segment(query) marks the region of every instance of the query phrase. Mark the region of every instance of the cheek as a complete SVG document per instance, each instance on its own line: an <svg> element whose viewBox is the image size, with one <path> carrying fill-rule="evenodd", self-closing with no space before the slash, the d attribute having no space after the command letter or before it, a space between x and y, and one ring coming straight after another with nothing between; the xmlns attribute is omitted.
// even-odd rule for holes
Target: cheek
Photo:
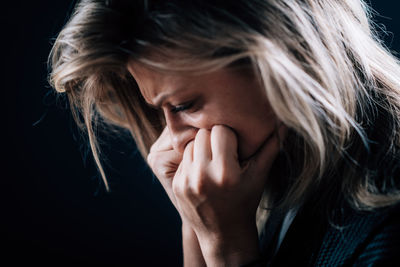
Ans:
<svg viewBox="0 0 400 267"><path fill-rule="evenodd" d="M182 115L182 119L186 125L197 129L206 129L211 130L213 125L217 124L217 122L216 117L211 115L212 113L204 111L199 111L197 112L185 114Z"/></svg>
<svg viewBox="0 0 400 267"><path fill-rule="evenodd" d="M237 131L238 141L238 151L239 159L241 160L245 159L249 157L256 152L262 141L265 138L260 138L256 132L256 134L252 132L246 131Z"/></svg>
<svg viewBox="0 0 400 267"><path fill-rule="evenodd" d="M232 105L227 105L222 101L214 101L210 100L205 102L197 111L184 115L186 122L192 126L200 129L201 128L211 130L214 125L224 125L232 128L236 124L237 110L232 107Z"/></svg>
<svg viewBox="0 0 400 267"><path fill-rule="evenodd" d="M248 118L241 123L236 127L236 131L238 136L238 151L240 159L245 159L252 156L260 147L260 146L264 144L265 140L269 138L272 133L273 135L276 124L276 120L275 116L271 114L265 113L266 115L258 118L254 116Z"/></svg>

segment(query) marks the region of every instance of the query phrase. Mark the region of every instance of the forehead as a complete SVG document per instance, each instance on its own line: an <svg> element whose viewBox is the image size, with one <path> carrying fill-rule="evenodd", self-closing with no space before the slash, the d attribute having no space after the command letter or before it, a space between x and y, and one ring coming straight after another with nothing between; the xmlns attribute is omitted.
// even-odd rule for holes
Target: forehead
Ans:
<svg viewBox="0 0 400 267"><path fill-rule="evenodd" d="M138 84L140 91L146 101L151 104L157 105L164 96L178 95L194 93L208 94L216 90L221 90L227 87L231 88L236 87L246 88L249 83L254 82L254 77L250 68L226 68L206 73L180 72L174 72L160 71L150 68L139 62L131 60L127 65L129 71Z"/></svg>
<svg viewBox="0 0 400 267"><path fill-rule="evenodd" d="M142 64L135 61L131 61L126 65L129 71L135 80L139 87L141 93L147 102L152 103L151 100L157 98L160 94L170 92L191 80L186 77L187 76L158 71L145 66Z"/></svg>
<svg viewBox="0 0 400 267"><path fill-rule="evenodd" d="M224 70L200 74L188 71L172 72L156 70L136 61L130 61L126 66L138 85L141 93L148 103L153 104L161 97L166 94L171 95L178 93L188 92L197 90L206 91L204 88L212 84L216 84L226 76Z"/></svg>

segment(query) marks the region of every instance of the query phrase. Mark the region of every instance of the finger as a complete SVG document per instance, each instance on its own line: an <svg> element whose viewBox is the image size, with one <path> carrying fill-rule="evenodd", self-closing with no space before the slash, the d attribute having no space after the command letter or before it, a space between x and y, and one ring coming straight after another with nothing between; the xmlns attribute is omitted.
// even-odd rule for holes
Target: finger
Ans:
<svg viewBox="0 0 400 267"><path fill-rule="evenodd" d="M174 206L178 209L176 204L176 200L174 195L172 191L172 183L174 179L175 173L176 173L182 158L181 154L178 153L173 150L168 151L164 151L160 152L150 153L148 158L148 162L154 174L163 187Z"/></svg>
<svg viewBox="0 0 400 267"><path fill-rule="evenodd" d="M210 131L206 129L200 129L197 133L194 142L193 161L196 162L208 162L210 161L212 157L211 150Z"/></svg>
<svg viewBox="0 0 400 267"><path fill-rule="evenodd" d="M180 164L188 165L186 164L191 164L193 161L193 155L194 141L190 141L186 146L183 155L182 163Z"/></svg>
<svg viewBox="0 0 400 267"><path fill-rule="evenodd" d="M178 167L176 174L173 179L172 182L172 188L173 192L177 195L182 196L184 195L185 189L187 187L188 179L187 180L188 169L190 172L191 165L193 158L193 153L194 141L190 141L186 146L183 154L183 158L181 162Z"/></svg>
<svg viewBox="0 0 400 267"><path fill-rule="evenodd" d="M159 137L153 145L151 146L150 151L151 152L159 151L163 151L172 150L173 149L169 131L168 128L169 127L165 127L163 131Z"/></svg>
<svg viewBox="0 0 400 267"><path fill-rule="evenodd" d="M164 179L168 179L173 178L174 174L178 167L180 162L181 162L182 158L181 154L178 153L173 150L169 150L171 151L166 151L150 153L147 158L147 161L153 172L160 181Z"/></svg>
<svg viewBox="0 0 400 267"><path fill-rule="evenodd" d="M237 143L237 139L235 134L229 127L222 125L216 125L212 128L211 135L211 144L212 156L213 160L220 162L238 162Z"/></svg>

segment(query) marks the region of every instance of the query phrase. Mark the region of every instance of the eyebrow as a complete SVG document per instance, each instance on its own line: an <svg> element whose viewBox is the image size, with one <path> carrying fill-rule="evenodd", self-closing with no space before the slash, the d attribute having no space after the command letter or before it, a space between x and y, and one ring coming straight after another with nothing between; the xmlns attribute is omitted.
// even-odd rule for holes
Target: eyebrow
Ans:
<svg viewBox="0 0 400 267"><path fill-rule="evenodd" d="M150 106L152 108L156 109L160 109L162 105L162 104L165 100L165 99L171 95L171 93L161 93L161 95L160 95L155 98L156 100L154 104L149 101L149 99L146 99L143 94L142 97L146 105Z"/></svg>
<svg viewBox="0 0 400 267"><path fill-rule="evenodd" d="M173 94L171 93L165 93L160 95L155 98L156 102L155 100L154 104L148 104L155 108L160 109L162 105L166 98L170 97ZM173 91L176 92L176 91L177 90Z"/></svg>
<svg viewBox="0 0 400 267"><path fill-rule="evenodd" d="M150 103L146 101L148 105L154 108L159 109L160 109L162 105L165 100L166 99L172 95L183 90L183 88L181 87L179 87L168 93L160 93L155 99L154 104Z"/></svg>

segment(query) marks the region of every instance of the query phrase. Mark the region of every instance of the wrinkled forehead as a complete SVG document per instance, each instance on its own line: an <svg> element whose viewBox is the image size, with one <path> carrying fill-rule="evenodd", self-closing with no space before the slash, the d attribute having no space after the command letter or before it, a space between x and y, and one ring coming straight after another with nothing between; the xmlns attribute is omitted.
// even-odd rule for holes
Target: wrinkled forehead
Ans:
<svg viewBox="0 0 400 267"><path fill-rule="evenodd" d="M187 97L191 94L200 94L205 95L218 88L229 87L244 81L251 83L255 81L252 69L246 68L224 68L217 70L204 73L167 72L157 70L144 65L138 61L131 60L127 67L129 71L135 80L145 101L151 105L158 107L164 102L162 101L168 99L171 97ZM247 86L243 84L242 88L247 88Z"/></svg>
<svg viewBox="0 0 400 267"><path fill-rule="evenodd" d="M172 72L162 71L149 67L137 61L131 60L127 65L127 69L135 80L139 88L142 95L146 101L146 102L154 104L158 99L161 95L168 93L176 92L178 88L186 88L192 83L196 76L188 74Z"/></svg>
<svg viewBox="0 0 400 267"><path fill-rule="evenodd" d="M132 76L136 82L139 88L142 95L146 101L146 102L151 103L152 98L153 99L160 93L162 86L168 84L168 79L167 75L157 71L151 69L138 62L132 60L127 63L127 68L129 72Z"/></svg>

